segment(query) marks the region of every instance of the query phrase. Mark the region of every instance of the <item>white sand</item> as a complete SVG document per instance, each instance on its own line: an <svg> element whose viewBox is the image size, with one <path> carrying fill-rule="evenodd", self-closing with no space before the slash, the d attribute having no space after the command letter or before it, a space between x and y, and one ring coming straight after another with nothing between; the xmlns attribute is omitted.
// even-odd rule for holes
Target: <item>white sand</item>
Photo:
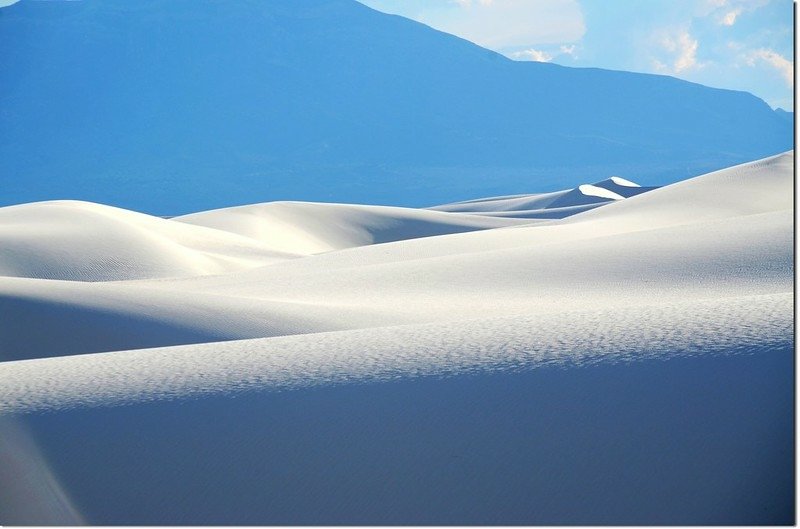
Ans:
<svg viewBox="0 0 800 529"><path fill-rule="evenodd" d="M792 431L793 271L792 152L652 190L615 178L562 192L478 200L426 210L332 204L272 203L217 210L166 220L92 203L52 202L0 208L0 524L192 525L391 524L786 524L793 515Z"/></svg>
<svg viewBox="0 0 800 529"><path fill-rule="evenodd" d="M637 347L627 346L628 334L689 332L705 345L717 334L755 333L765 338L786 326L791 314L792 271L792 152L720 171L628 198L599 186L635 187L630 183L614 179L562 193L551 204L572 195L610 199L608 205L564 219L538 222L435 211L325 204L279 203L231 208L166 220L98 205L68 202L34 204L0 209L0 234L14 245L4 247L1 262L6 275L83 279L95 282L0 277L0 305L5 313L0 354L7 360L41 359L33 363L6 362L0 365L0 400L7 409L17 410L71 403L170 395L203 390L195 375L214 370L204 358L229 359L243 367L217 381L218 374L201 380L215 390L268 378L267 371L279 370L281 380L328 380L326 352L304 358L300 369L269 363L287 353L295 360L326 342L329 352L366 377L397 369L404 375L482 363L500 365L511 340L521 349L577 358L587 350L581 341L597 332L623 356ZM254 338L258 341L135 352L127 349ZM511 197L469 203L501 212L528 197ZM393 368L399 346L415 353L414 368ZM172 354L198 357L176 369ZM113 365L115 376L95 373L96 365ZM54 384L52 373L75 373ZM520 328L531 329L528 338L515 338ZM488 329L478 339L472 331L482 325ZM780 316L763 321L761 309ZM147 384L166 378L170 386ZM95 357L78 353L115 352ZM100 278L139 280L97 282ZM84 380L102 380L88 389ZM566 321L572 330L556 332Z"/></svg>

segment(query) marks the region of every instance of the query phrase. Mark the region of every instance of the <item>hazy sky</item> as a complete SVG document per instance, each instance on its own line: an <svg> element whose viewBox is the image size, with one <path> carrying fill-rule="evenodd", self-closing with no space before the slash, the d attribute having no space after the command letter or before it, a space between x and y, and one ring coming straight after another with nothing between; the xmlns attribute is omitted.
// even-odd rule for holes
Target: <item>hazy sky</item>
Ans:
<svg viewBox="0 0 800 529"><path fill-rule="evenodd" d="M666 74L711 86L748 91L764 99L773 106L791 110L793 97L793 25L792 0L362 0L366 5L385 12L402 15L500 52L513 59L552 62L569 66L593 67Z"/></svg>

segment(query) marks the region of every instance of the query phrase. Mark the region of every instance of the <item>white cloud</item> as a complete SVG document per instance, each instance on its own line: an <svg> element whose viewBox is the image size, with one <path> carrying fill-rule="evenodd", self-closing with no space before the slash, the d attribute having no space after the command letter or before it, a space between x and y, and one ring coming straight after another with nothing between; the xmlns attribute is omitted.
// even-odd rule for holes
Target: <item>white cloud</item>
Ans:
<svg viewBox="0 0 800 529"><path fill-rule="evenodd" d="M529 49L525 50L519 51L510 54L514 58L533 61L538 62L550 62L554 57L550 54L544 51L533 49Z"/></svg>
<svg viewBox="0 0 800 529"><path fill-rule="evenodd" d="M377 10L410 18L423 23L438 30L458 36L482 46L510 56L514 52L530 48L537 49L580 41L586 31L583 11L579 0L378 0L359 0L363 3Z"/></svg>
<svg viewBox="0 0 800 529"><path fill-rule="evenodd" d="M559 48L562 54L569 55L575 58L576 52L576 46L577 45L574 44L570 45L561 45L560 48Z"/></svg>
<svg viewBox="0 0 800 529"><path fill-rule="evenodd" d="M736 41L731 40L726 43L726 47L730 50L734 51L734 52L742 50L745 46L741 43Z"/></svg>
<svg viewBox="0 0 800 529"><path fill-rule="evenodd" d="M670 68L664 63L660 61L657 59L653 59L652 61L652 65L653 69L657 72L670 72Z"/></svg>
<svg viewBox="0 0 800 529"><path fill-rule="evenodd" d="M769 0L700 0L694 11L694 16L701 18L711 16L720 25L729 27L734 25L741 15L755 11L769 3Z"/></svg>
<svg viewBox="0 0 800 529"><path fill-rule="evenodd" d="M678 43L679 54L675 61L674 66L676 72L680 72L698 65L696 56L698 45L698 41L692 38L687 32L682 32L678 38Z"/></svg>
<svg viewBox="0 0 800 529"><path fill-rule="evenodd" d="M662 36L660 44L663 49L672 54L672 67L668 69L663 62L656 60L657 69L670 71L677 73L696 68L701 68L702 64L697 61L697 52L699 45L698 40L692 37L687 29L682 29L674 33L668 33Z"/></svg>
<svg viewBox="0 0 800 529"><path fill-rule="evenodd" d="M542 48L538 48L528 47L520 49L513 49L505 51L506 56L516 60L542 62L550 62L559 57L564 56L570 57L574 60L578 58L577 53L579 47L575 44L564 44L557 46L546 46Z"/></svg>
<svg viewBox="0 0 800 529"><path fill-rule="evenodd" d="M743 8L739 7L725 13L720 20L720 24L726 26L733 26L735 23L738 16L743 12Z"/></svg>
<svg viewBox="0 0 800 529"><path fill-rule="evenodd" d="M744 56L745 61L748 66L755 66L759 61L768 65L776 70L784 79L788 86L793 86L794 80L794 66L792 62L773 50L765 48L761 48L750 52Z"/></svg>
<svg viewBox="0 0 800 529"><path fill-rule="evenodd" d="M690 14L695 17L705 17L729 5L729 0L698 0Z"/></svg>
<svg viewBox="0 0 800 529"><path fill-rule="evenodd" d="M585 34L585 28L582 11L577 0L452 0L448 3L435 4L413 15L402 13L435 28L461 37L488 48L499 51L509 48L578 41Z"/></svg>

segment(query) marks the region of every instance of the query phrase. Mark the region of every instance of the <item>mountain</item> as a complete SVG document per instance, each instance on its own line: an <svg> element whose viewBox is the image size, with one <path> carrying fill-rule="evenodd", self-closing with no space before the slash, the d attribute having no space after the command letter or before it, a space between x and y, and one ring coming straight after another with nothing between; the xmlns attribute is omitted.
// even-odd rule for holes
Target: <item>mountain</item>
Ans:
<svg viewBox="0 0 800 529"><path fill-rule="evenodd" d="M485 196L561 188L618 175L649 185L662 184L790 149L793 125L752 94L706 87L670 77L514 61L463 40L401 17L379 13L353 0L241 0L222 3L206 0L89 0L57 2L22 1L0 10L4 54L0 77L0 181L3 187L0 205L51 199L81 199L167 215L246 203L291 199L421 206Z"/></svg>
<svg viewBox="0 0 800 529"><path fill-rule="evenodd" d="M784 110L783 108L777 108L776 110L775 108L775 113L781 117L783 119L793 124L794 122L794 112Z"/></svg>

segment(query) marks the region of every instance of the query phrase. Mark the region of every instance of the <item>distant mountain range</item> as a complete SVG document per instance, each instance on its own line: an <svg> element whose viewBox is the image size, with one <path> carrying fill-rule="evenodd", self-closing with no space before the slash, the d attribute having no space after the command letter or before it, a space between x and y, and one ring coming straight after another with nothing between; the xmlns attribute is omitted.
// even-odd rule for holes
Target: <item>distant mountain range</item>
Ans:
<svg viewBox="0 0 800 529"><path fill-rule="evenodd" d="M3 49L0 76L0 205L49 199L84 199L160 214L178 214L210 208L272 200L313 200L423 206L477 197L562 188L619 175L647 185L661 184L791 149L793 115L772 110L765 102L748 93L710 88L670 77L516 61L403 17L379 13L353 0L246 0L219 2L208 0L87 0L54 3L25 0L0 10L0 33Z"/></svg>

